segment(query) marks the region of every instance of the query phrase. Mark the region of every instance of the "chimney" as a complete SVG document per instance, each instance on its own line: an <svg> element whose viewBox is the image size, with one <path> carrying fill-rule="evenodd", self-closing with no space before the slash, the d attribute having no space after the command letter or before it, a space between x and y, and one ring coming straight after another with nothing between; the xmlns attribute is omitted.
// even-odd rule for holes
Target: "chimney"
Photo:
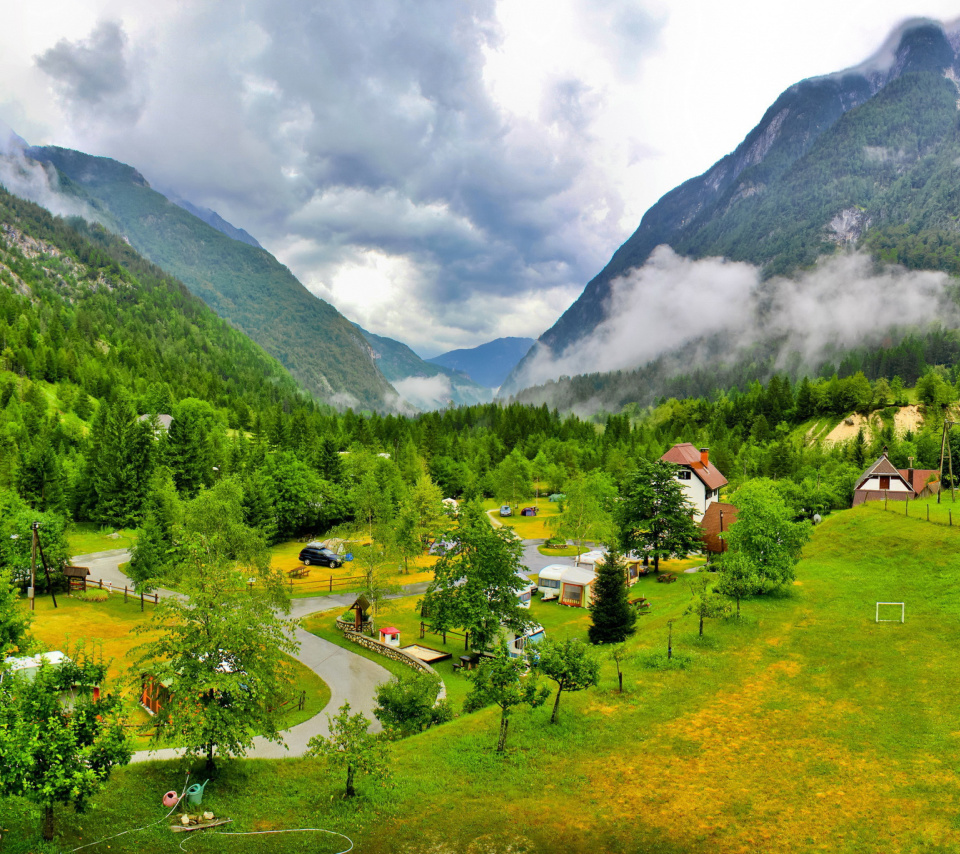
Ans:
<svg viewBox="0 0 960 854"><path fill-rule="evenodd" d="M700 448L700 457L702 465L705 467L709 465L709 448Z"/></svg>

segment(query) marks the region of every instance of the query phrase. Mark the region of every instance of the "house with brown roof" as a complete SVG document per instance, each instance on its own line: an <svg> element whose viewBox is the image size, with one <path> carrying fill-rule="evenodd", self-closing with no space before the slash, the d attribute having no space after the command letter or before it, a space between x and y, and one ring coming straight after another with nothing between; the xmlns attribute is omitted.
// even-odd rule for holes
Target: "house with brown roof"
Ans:
<svg viewBox="0 0 960 854"><path fill-rule="evenodd" d="M867 501L879 501L890 500L907 501L920 497L935 494L939 489L939 471L912 468L899 470L889 461L886 451L870 466L862 474L855 486L853 506L857 506Z"/></svg>
<svg viewBox="0 0 960 854"><path fill-rule="evenodd" d="M699 521L704 515L710 504L718 499L720 490L728 481L709 460L709 448L698 449L690 443L681 443L674 446L661 457L662 461L673 463L680 467L676 474L676 478L682 485L687 498L695 509L694 518Z"/></svg>

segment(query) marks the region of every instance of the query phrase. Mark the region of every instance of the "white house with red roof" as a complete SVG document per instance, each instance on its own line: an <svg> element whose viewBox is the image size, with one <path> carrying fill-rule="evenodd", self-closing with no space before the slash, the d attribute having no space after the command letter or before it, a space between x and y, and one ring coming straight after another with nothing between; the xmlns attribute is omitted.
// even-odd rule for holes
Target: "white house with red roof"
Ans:
<svg viewBox="0 0 960 854"><path fill-rule="evenodd" d="M690 443L681 443L674 446L661 457L662 461L675 464L680 467L675 476L683 487L687 498L695 509L694 518L698 521L703 517L709 505L718 499L720 490L728 481L709 460L709 448L698 449Z"/></svg>
<svg viewBox="0 0 960 854"><path fill-rule="evenodd" d="M925 495L935 494L939 489L938 470L910 469L898 470L889 460L885 449L883 454L863 472L855 486L853 506L857 506L867 501L896 500L907 501Z"/></svg>

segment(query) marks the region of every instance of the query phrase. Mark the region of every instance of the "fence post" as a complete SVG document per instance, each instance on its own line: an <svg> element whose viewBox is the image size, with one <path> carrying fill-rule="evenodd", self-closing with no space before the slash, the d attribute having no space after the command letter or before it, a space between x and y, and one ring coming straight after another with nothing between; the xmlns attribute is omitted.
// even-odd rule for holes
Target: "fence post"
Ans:
<svg viewBox="0 0 960 854"><path fill-rule="evenodd" d="M929 502L926 506L927 518L928 523L930 520L930 513Z"/></svg>
<svg viewBox="0 0 960 854"><path fill-rule="evenodd" d="M155 605L158 605L159 599L159 594L155 592L154 597L155 601Z"/></svg>
<svg viewBox="0 0 960 854"><path fill-rule="evenodd" d="M464 634L465 640L465 644L464 648L467 652L469 648L469 630Z"/></svg>
<svg viewBox="0 0 960 854"><path fill-rule="evenodd" d="M332 575L329 578L329 592L332 592L332 580L333 582Z"/></svg>
<svg viewBox="0 0 960 854"><path fill-rule="evenodd" d="M420 639L423 639L425 636L424 622L422 620L420 623Z"/></svg>
<svg viewBox="0 0 960 854"><path fill-rule="evenodd" d="M103 578L99 579L99 589L103 589Z"/></svg>
<svg viewBox="0 0 960 854"><path fill-rule="evenodd" d="M128 596L127 587L128 586L124 585L124 599L125 603L128 599Z"/></svg>
<svg viewBox="0 0 960 854"><path fill-rule="evenodd" d="M952 510L948 510L949 524L952 528Z"/></svg>
<svg viewBox="0 0 960 854"><path fill-rule="evenodd" d="M141 590L140 597L141 611L144 611L144 595L142 591Z"/></svg>

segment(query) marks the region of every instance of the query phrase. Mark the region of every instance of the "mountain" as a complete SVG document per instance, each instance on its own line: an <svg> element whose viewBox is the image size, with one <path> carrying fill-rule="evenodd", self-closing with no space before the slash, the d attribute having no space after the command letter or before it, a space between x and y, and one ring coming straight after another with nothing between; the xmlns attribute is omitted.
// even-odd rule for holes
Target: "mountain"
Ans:
<svg viewBox="0 0 960 854"><path fill-rule="evenodd" d="M115 400L120 394L132 396L139 412L169 412L178 401L192 396L218 409L231 427L249 429L251 411L315 407L282 365L222 319L178 281L141 256L119 237L79 218L67 221L0 188L0 329L3 347L0 357L0 384L8 391L0 396L6 402L11 385L46 382L57 389L63 413L73 409L83 421L90 417L90 398ZM3 429L4 452L12 438L26 448L35 436ZM82 429L58 440L76 444L83 435ZM14 411L7 409L0 422L16 420ZM43 418L30 429L47 431Z"/></svg>
<svg viewBox="0 0 960 854"><path fill-rule="evenodd" d="M355 324L370 346L377 366L405 400L418 409L427 410L445 408L451 404L458 406L489 402L494 398L491 389L478 384L465 374L421 359L412 349L398 341L371 333Z"/></svg>
<svg viewBox="0 0 960 854"><path fill-rule="evenodd" d="M464 373L481 385L493 388L498 388L535 342L528 338L504 337L472 348L453 350L425 361Z"/></svg>
<svg viewBox="0 0 960 854"><path fill-rule="evenodd" d="M245 230L232 225L215 211L208 208L196 206L172 191L163 190L161 194L220 232L234 239L258 248L263 248L256 239Z"/></svg>
<svg viewBox="0 0 960 854"><path fill-rule="evenodd" d="M384 410L396 394L377 367L365 338L334 307L307 291L290 271L265 250L229 237L151 188L139 171L116 161L57 147L32 147L25 150L26 156L53 166L92 201L92 205L104 213L107 226L115 228L142 254L184 283L211 308L277 358L308 391L331 403Z"/></svg>
<svg viewBox="0 0 960 854"><path fill-rule="evenodd" d="M912 20L896 30L878 53L861 65L827 76L804 80L783 92L739 146L701 175L670 191L645 213L638 228L551 329L547 330L506 381L503 393L565 374L586 373L599 367L586 361L599 333L606 334L617 313L631 312L639 339L671 320L662 307L676 278L655 274L666 269L693 269L681 260L725 258L727 274L736 269L729 262L745 262L756 269L758 295L784 278L800 279L826 257L857 251L914 268L959 272L960 231L956 218L960 197L955 176L960 150L957 140L957 106L960 93L960 30L929 20ZM691 315L717 287L707 275L699 292L686 288ZM666 347L618 368L631 369L671 351ZM680 261L658 247L669 246ZM586 358L577 364L579 350ZM891 316L889 326L901 320Z"/></svg>

